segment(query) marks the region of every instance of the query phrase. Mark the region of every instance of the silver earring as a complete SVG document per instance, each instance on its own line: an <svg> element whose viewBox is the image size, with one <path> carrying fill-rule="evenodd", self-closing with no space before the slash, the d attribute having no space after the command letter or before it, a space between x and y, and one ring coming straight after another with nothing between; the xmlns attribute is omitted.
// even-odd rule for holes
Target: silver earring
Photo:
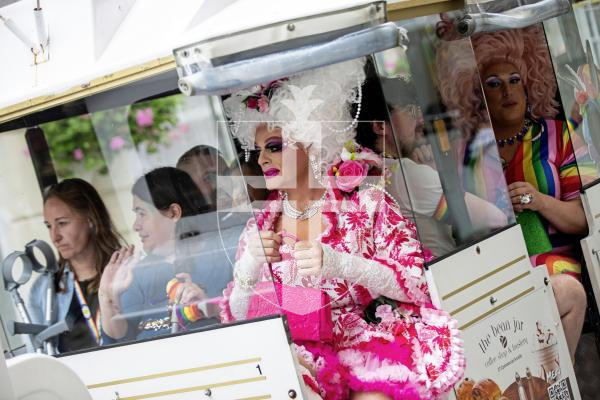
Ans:
<svg viewBox="0 0 600 400"><path fill-rule="evenodd" d="M244 149L244 154L245 162L248 162L250 158L250 150L247 148Z"/></svg>

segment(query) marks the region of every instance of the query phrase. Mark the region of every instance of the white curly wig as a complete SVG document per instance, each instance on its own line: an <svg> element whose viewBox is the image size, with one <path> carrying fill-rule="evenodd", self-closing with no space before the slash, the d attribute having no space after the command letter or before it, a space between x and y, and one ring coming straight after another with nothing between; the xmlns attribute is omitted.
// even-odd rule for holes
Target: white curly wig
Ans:
<svg viewBox="0 0 600 400"><path fill-rule="evenodd" d="M258 86L234 93L224 101L225 114L231 122L232 133L240 142L243 149L254 149L255 133L259 124L266 124L270 129L281 128L284 142L302 143L308 150L312 159L315 155L323 171L339 156L344 145L355 137L356 119L351 113L351 103L360 104L361 87L365 79L364 65L366 60L362 58L307 71L276 82L269 94L268 106L260 110L246 106L248 97L260 97L266 86ZM299 88L303 93L298 93Z"/></svg>

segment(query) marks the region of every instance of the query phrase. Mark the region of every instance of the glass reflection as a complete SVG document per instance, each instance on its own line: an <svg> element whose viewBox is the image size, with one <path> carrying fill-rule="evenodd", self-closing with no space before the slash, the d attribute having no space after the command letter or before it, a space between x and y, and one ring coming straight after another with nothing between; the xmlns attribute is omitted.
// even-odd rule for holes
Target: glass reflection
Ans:
<svg viewBox="0 0 600 400"><path fill-rule="evenodd" d="M585 293L579 280L581 272L581 254L578 239L587 232L588 227L580 197L581 182L593 179L588 168L577 168L592 163L589 154L574 129L579 123L576 110L571 109L566 117L557 98L557 86L550 57L541 26L532 26L522 29L474 35L472 41L478 67L476 72L483 83L482 90L478 95L478 87L468 84L481 104L487 102L512 204L523 232L532 265L545 267L550 275L558 308L569 311L561 316L570 354L574 357L585 314ZM580 298L576 303L572 303L572 298Z"/></svg>
<svg viewBox="0 0 600 400"><path fill-rule="evenodd" d="M589 39L584 41L579 35L578 26L572 12L544 23L547 41L554 66L562 106L567 113L573 146L575 147L576 159L583 185L589 184L597 178L600 166L600 156L598 152L600 145L600 106L598 100L600 75ZM584 32L588 27L584 26L579 26ZM582 156L578 154L589 155L589 157Z"/></svg>
<svg viewBox="0 0 600 400"><path fill-rule="evenodd" d="M217 121L220 117L209 98L186 98L180 95L164 95L154 99L136 102L136 97L154 94L155 86L141 87L122 96L109 94L87 99L89 113L42 124L37 138L47 140L49 146L30 146L31 153L18 153L25 161L24 175L10 183L13 193L26 193L20 186L35 187L36 174L44 181L60 181L45 191L44 210L45 231L43 222L26 215L19 217L18 208L9 208L17 198L5 198L6 209L12 217L26 220L7 248L19 249L33 237L41 238L53 244L60 256L61 271L53 278L34 275L33 285L22 289L35 323L45 323L45 286L56 284L57 298L54 322L67 321L70 331L52 339L60 352L145 338L220 323L220 302L224 290L233 277L232 266L242 230L251 215L246 187L235 147ZM22 210L41 208L33 190L32 195L18 200L29 205ZM51 160L50 169L41 164L42 171L31 171L33 158ZM57 188L69 188L68 197L64 196ZM21 131L12 135L22 140L25 132ZM12 134L3 133L3 141L10 139Z"/></svg>
<svg viewBox="0 0 600 400"><path fill-rule="evenodd" d="M524 29L477 35L472 40L485 95L510 192L511 200L524 234L533 265L546 265L550 274L566 273L578 276L581 267L578 245L571 235L581 235L587 231L587 224L579 196L582 179L587 179L586 170L578 169L576 158L581 163L589 162L589 156L577 135L570 136L568 125L578 125L573 118L566 119L556 98L557 84L541 26L533 26Z"/></svg>
<svg viewBox="0 0 600 400"><path fill-rule="evenodd" d="M381 121L358 127L358 141L387 156L386 161L393 175L387 185L391 193L397 197L405 215L414 218L420 239L436 258L452 253L461 246L484 237L494 230L514 222L514 217L485 103L473 113L473 98L462 83L467 76L479 83L478 77L472 73L478 68L468 39L447 41L437 37L452 25L447 16L425 17L399 23L408 30L412 45L405 51L400 49L375 55L377 76L367 80L362 105L363 111L361 121ZM450 33L440 35L445 38L454 36Z"/></svg>

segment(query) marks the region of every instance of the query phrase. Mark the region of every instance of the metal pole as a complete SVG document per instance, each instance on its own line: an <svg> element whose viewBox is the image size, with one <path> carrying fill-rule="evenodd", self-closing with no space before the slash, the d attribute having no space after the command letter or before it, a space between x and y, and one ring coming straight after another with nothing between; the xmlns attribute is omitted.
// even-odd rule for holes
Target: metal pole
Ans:
<svg viewBox="0 0 600 400"><path fill-rule="evenodd" d="M16 287L10 291L14 303L22 322L30 324L31 323L31 319L27 310L24 302ZM40 352L41 349L35 348L33 344L33 336L29 334L24 336L24 340L28 352Z"/></svg>
<svg viewBox="0 0 600 400"><path fill-rule="evenodd" d="M52 326L55 321L54 314L55 292L53 277L54 274L50 272L46 272L48 279L48 284L46 294L45 324L48 326ZM50 340L45 341L44 346L47 354L52 355L56 354L56 350L53 344L53 339L48 339Z"/></svg>
<svg viewBox="0 0 600 400"><path fill-rule="evenodd" d="M170 320L171 326L171 333L177 333L179 330L179 323L176 311L177 307L177 304L173 304L171 308L171 322Z"/></svg>

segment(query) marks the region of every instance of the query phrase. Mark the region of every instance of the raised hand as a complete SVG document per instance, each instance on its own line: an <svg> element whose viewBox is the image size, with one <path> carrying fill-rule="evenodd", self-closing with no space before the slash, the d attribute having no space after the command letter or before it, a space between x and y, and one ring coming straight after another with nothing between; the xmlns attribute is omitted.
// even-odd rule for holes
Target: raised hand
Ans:
<svg viewBox="0 0 600 400"><path fill-rule="evenodd" d="M435 165L434 160L433 153L430 144L424 144L418 146L414 148L412 154L411 152L410 159L411 159L418 164Z"/></svg>
<svg viewBox="0 0 600 400"><path fill-rule="evenodd" d="M120 295L131 285L133 278L133 269L139 260L139 256L134 254L135 248L132 244L114 252L102 275L99 291L102 295L106 296L114 303L118 303Z"/></svg>

